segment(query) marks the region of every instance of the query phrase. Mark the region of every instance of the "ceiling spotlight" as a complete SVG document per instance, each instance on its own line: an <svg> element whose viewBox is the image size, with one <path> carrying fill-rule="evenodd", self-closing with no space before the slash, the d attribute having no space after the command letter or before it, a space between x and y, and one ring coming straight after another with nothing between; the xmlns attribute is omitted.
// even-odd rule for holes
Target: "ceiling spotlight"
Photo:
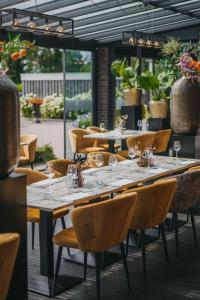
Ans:
<svg viewBox="0 0 200 300"><path fill-rule="evenodd" d="M30 32L34 32L36 28L37 27L35 22L33 21L33 17L31 14L30 19L30 20L28 24L27 23L27 27Z"/></svg>
<svg viewBox="0 0 200 300"><path fill-rule="evenodd" d="M138 43L139 46L145 46L145 40L143 38L139 38Z"/></svg>
<svg viewBox="0 0 200 300"><path fill-rule="evenodd" d="M65 30L62 24L62 22L63 21L59 20L59 25L57 29L55 30L58 32L58 36L63 36L63 34Z"/></svg>
<svg viewBox="0 0 200 300"><path fill-rule="evenodd" d="M137 39L132 37L129 39L129 44L132 45L137 45Z"/></svg>
<svg viewBox="0 0 200 300"><path fill-rule="evenodd" d="M14 13L13 11L13 18L12 27L15 27L13 28L17 27L21 26L20 25L19 19L18 21L15 11Z"/></svg>
<svg viewBox="0 0 200 300"><path fill-rule="evenodd" d="M45 18L44 32L45 34L49 34L50 30L51 27L49 25L48 18Z"/></svg>
<svg viewBox="0 0 200 300"><path fill-rule="evenodd" d="M154 47L156 48L160 48L160 42L159 41L155 41L153 44Z"/></svg>
<svg viewBox="0 0 200 300"><path fill-rule="evenodd" d="M153 43L149 38L146 42L146 47L151 48L153 45Z"/></svg>

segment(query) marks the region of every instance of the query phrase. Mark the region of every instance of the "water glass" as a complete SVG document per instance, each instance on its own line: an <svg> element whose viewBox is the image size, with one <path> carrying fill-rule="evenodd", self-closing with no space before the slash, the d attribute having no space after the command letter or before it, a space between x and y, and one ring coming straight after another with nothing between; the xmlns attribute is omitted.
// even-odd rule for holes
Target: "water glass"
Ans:
<svg viewBox="0 0 200 300"><path fill-rule="evenodd" d="M72 178L75 173L76 170L75 165L76 164L69 164L68 166L67 173L67 177L71 177Z"/></svg>
<svg viewBox="0 0 200 300"><path fill-rule="evenodd" d="M137 123L137 125L139 129L140 132L142 128L142 120L138 120Z"/></svg>
<svg viewBox="0 0 200 300"><path fill-rule="evenodd" d="M55 177L54 167L53 163L48 163L48 178L51 179Z"/></svg>
<svg viewBox="0 0 200 300"><path fill-rule="evenodd" d="M118 162L116 157L114 155L110 155L109 160L109 167L110 165L112 170L116 168L117 164L117 162Z"/></svg>
<svg viewBox="0 0 200 300"><path fill-rule="evenodd" d="M102 132L103 133L105 129L105 124L103 122L99 124L101 125L99 126Z"/></svg>
<svg viewBox="0 0 200 300"><path fill-rule="evenodd" d="M149 129L149 123L147 119L146 124L146 131L150 130Z"/></svg>
<svg viewBox="0 0 200 300"><path fill-rule="evenodd" d="M96 167L99 168L97 167L102 167L104 163L103 155L101 154L95 154L93 157L95 164Z"/></svg>
<svg viewBox="0 0 200 300"><path fill-rule="evenodd" d="M129 147L128 152L128 156L129 156L131 160L136 157L136 148L134 147Z"/></svg>
<svg viewBox="0 0 200 300"><path fill-rule="evenodd" d="M178 158L178 153L181 149L181 142L179 141L174 141L173 148L173 149L176 153L176 158Z"/></svg>

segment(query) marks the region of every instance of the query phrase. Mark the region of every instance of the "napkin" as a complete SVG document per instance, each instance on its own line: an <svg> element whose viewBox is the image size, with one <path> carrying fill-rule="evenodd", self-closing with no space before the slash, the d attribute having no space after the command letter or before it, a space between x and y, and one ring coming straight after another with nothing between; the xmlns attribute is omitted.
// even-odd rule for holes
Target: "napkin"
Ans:
<svg viewBox="0 0 200 300"><path fill-rule="evenodd" d="M53 184L63 181L63 177L62 179L60 178L56 178L58 179L48 179L37 182L30 185L32 187L41 188L46 187Z"/></svg>
<svg viewBox="0 0 200 300"><path fill-rule="evenodd" d="M70 195L68 195L56 198L56 200L57 200L65 202L69 202L70 203L76 200L77 200L89 197L90 196L92 195L89 193L78 192Z"/></svg>
<svg viewBox="0 0 200 300"><path fill-rule="evenodd" d="M118 187L132 183L133 183L133 181L129 179L122 179L118 180L114 182L109 183L110 186Z"/></svg>

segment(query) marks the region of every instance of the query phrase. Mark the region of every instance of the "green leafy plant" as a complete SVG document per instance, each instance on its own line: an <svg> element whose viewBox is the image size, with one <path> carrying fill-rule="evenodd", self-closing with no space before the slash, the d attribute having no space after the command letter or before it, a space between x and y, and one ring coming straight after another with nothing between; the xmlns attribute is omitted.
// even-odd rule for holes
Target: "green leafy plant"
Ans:
<svg viewBox="0 0 200 300"><path fill-rule="evenodd" d="M125 58L123 61L119 60L114 61L111 66L111 70L113 75L118 78L121 78L122 82L121 80L120 86L122 90L134 88L139 88L138 81L138 77L137 72L139 65L139 61L137 58L134 62L133 60L130 66L128 66L127 61Z"/></svg>
<svg viewBox="0 0 200 300"><path fill-rule="evenodd" d="M62 95L53 94L53 95L48 96L43 99L43 103L40 107L41 115L43 118L60 119L64 118L63 117L64 105L64 99Z"/></svg>
<svg viewBox="0 0 200 300"><path fill-rule="evenodd" d="M53 149L51 145L50 144L46 144L41 147L37 147L35 155L35 159L34 162L37 163L44 163L50 160L56 159L56 157L53 151Z"/></svg>
<svg viewBox="0 0 200 300"><path fill-rule="evenodd" d="M92 125L92 120L89 116L89 118L83 119L79 121L78 127L81 128L87 128L87 127Z"/></svg>

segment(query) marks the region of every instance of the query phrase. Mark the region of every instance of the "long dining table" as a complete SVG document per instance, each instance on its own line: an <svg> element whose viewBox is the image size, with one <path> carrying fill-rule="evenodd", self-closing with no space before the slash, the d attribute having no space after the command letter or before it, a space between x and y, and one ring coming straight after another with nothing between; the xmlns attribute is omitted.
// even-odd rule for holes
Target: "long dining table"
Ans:
<svg viewBox="0 0 200 300"><path fill-rule="evenodd" d="M133 130L126 130L122 131L119 129L115 129L115 130L103 132L101 133L92 133L85 135L84 134L84 138L90 139L101 140L108 140L108 143L109 147L108 151L112 153L115 153L115 149L114 147L116 140L119 140L121 143L121 149L123 150L125 146L125 145L124 141L128 138L130 137L134 137L140 135L151 132L153 133L153 131L149 131Z"/></svg>
<svg viewBox="0 0 200 300"><path fill-rule="evenodd" d="M137 164L137 159L131 160L126 160L118 163L114 169L109 166L98 168L93 168L83 171L84 179L84 183L83 187L76 188L72 188L72 179L68 176L62 177L55 179L48 179L33 184L27 187L27 203L28 207L40 209L39 237L40 241L40 271L34 279L33 276L29 282L29 289L40 294L51 296L52 285L54 274L54 249L52 240L53 234L53 212L64 207L70 207L72 208L82 201L88 200L92 201L104 195L110 195L121 190L123 188L135 187L139 183L143 183L147 184L157 179L184 172L189 168L193 166L200 165L200 160L159 156L155 156L155 165L152 167L139 167ZM58 293L80 282L80 278L68 277L61 277L58 286Z"/></svg>

